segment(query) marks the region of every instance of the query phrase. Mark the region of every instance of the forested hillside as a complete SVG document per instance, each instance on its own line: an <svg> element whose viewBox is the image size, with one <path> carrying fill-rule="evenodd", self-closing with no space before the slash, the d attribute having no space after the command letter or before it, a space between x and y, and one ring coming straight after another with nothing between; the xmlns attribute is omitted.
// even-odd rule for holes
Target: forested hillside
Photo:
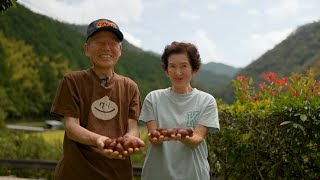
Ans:
<svg viewBox="0 0 320 180"><path fill-rule="evenodd" d="M220 63L210 62L202 66L202 69L205 70L212 72L219 75L224 75L230 77L232 77L242 69Z"/></svg>
<svg viewBox="0 0 320 180"><path fill-rule="evenodd" d="M224 93L224 88L230 83L234 76L240 69L241 68L237 68L220 63L210 62L202 65L200 70L195 78L194 77L193 85L213 95L217 98L222 98Z"/></svg>
<svg viewBox="0 0 320 180"><path fill-rule="evenodd" d="M259 58L246 67L240 70L236 75L242 75L250 77L254 77L254 83L256 87L262 81L261 74L264 73L274 72L280 77L286 77L290 76L291 72L302 73L312 66L315 67L317 66L316 62L320 60L320 22L309 23L298 28L293 32L284 40L273 48L265 53ZM223 98L228 100L230 102L234 97L233 93L234 89L231 85L231 83L229 83L224 92Z"/></svg>
<svg viewBox="0 0 320 180"><path fill-rule="evenodd" d="M43 116L48 116L51 104L59 81L65 73L71 70L87 69L91 66L90 60L85 57L82 49L85 38L83 34L66 24L51 19L45 16L34 13L17 3L17 6L9 9L4 13L0 15L0 98L0 119L9 118L25 118ZM143 98L151 90L168 86L169 82L160 68L159 56L152 53L147 53L133 46L126 41L123 41L123 53L115 69L117 73L125 75L136 81L139 86Z"/></svg>
<svg viewBox="0 0 320 180"><path fill-rule="evenodd" d="M300 27L295 31L290 34L287 38L277 45L272 49L268 51L255 61L245 68L242 69L238 74L255 77L260 77L261 73L275 72L284 76L289 76L291 72L302 73L311 66L316 66L316 62L320 60L320 22L315 22Z"/></svg>

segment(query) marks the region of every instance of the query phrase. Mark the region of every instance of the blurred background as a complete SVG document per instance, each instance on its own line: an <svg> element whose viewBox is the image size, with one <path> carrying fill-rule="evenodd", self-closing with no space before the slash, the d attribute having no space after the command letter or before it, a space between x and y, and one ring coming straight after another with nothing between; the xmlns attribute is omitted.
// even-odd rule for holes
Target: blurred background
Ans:
<svg viewBox="0 0 320 180"><path fill-rule="evenodd" d="M65 73L74 70L86 69L91 66L90 62L85 56L82 49L85 38L87 24L93 20L102 17L109 18L119 23L120 28L124 31L123 53L115 69L117 73L130 77L138 84L143 100L147 93L153 90L170 86L170 82L160 68L160 56L164 47L173 41L186 41L195 43L199 48L203 63L200 71L192 82L193 86L211 94L217 99L219 104L232 105L237 101L233 80L240 75L256 78L252 86L258 89L259 85L263 80L260 74L274 72L280 77L289 77L292 72L303 73L311 67L315 67L320 59L320 14L318 1L281 0L281 1L254 2L246 0L238 0L200 1L196 3L187 0L171 1L162 0L158 1L120 1L52 0L48 1L24 0L19 1L11 0L1 0L0 29L0 157L3 166L0 166L0 176L12 175L22 177L52 179L52 168L61 155L64 132L63 120L50 115L49 111L59 82ZM47 160L48 167L25 168L11 167L9 160ZM147 147L142 153L132 157L134 165L138 167L142 167ZM146 140L146 130L141 126L142 137Z"/></svg>

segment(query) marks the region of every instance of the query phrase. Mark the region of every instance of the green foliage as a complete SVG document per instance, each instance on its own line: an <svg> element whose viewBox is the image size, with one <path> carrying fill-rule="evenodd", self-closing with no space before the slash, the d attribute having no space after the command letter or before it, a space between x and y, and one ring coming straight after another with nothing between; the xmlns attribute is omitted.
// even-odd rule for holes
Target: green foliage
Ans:
<svg viewBox="0 0 320 180"><path fill-rule="evenodd" d="M32 134L28 134L16 132L17 133L2 131L0 138L0 158L11 159L33 159L54 160L58 160L62 152L62 147L61 143L47 143L41 136ZM47 170L18 169L10 168L0 168L0 175L7 175L14 174L19 177L23 177L36 178L45 177L52 180L52 172Z"/></svg>
<svg viewBox="0 0 320 180"><path fill-rule="evenodd" d="M243 76L239 76L233 82L237 99L235 103L229 106L224 105L220 106L219 112L221 127L221 132L214 134L209 134L207 140L210 147L210 164L215 173L229 179L254 179L258 177L261 179L320 179L320 148L319 144L320 140L320 93L319 82L314 78L316 77L314 69L310 68L305 74L292 73L291 77L287 78L277 78L276 74L272 72L268 74L262 74L262 77L267 81L260 84L260 90L256 90L252 85L253 79Z"/></svg>
<svg viewBox="0 0 320 180"><path fill-rule="evenodd" d="M33 13L22 5L18 4L17 3L16 8L12 8L7 11L5 15L0 16L0 31L2 31L5 37L22 41L31 46L36 54L39 56L45 56L50 59L54 59L59 54L64 55L63 59L68 59L70 66L74 69L81 69L90 67L91 62L87 60L84 54L82 49L83 45L85 39L83 35L62 23L55 20L50 19L49 17Z"/></svg>
<svg viewBox="0 0 320 180"><path fill-rule="evenodd" d="M45 57L38 57L34 52L31 46L27 45L22 41L17 41L10 39L8 39L0 32L0 46L2 50L2 56L4 57L1 62L2 76L0 87L0 95L3 99L0 105L0 112L5 119L7 114L8 115L15 118L28 116L29 117L42 114L45 110L50 108L51 102L53 98L55 90L60 79L66 71L70 70L67 62L59 56L56 57L50 61ZM2 109L3 113L1 113Z"/></svg>
<svg viewBox="0 0 320 180"><path fill-rule="evenodd" d="M42 108L44 109L38 114L45 114L43 113L49 111L50 108L55 95L55 92L60 81L64 75L66 73L70 71L71 71L70 66L68 62L62 55L59 54L52 58L54 59L50 59L47 57L41 57L41 59L38 63L37 66L38 72L39 70L40 82L44 82L44 86L43 88L44 92L47 92L47 96L46 100L42 102L43 104Z"/></svg>
<svg viewBox="0 0 320 180"><path fill-rule="evenodd" d="M304 127L310 132L306 134L299 129L293 126L281 126L280 124L288 120L298 122L300 119L289 117L283 113L274 113L262 119L254 114L241 117L235 117L228 111L223 110L219 113L221 121L221 132L214 134L209 134L207 140L210 145L210 163L211 167L216 174L222 176L227 179L254 179L258 177L262 179L316 179L320 177L319 165L319 146L317 143L319 140L319 135L313 133L319 131L319 128Z"/></svg>
<svg viewBox="0 0 320 180"><path fill-rule="evenodd" d="M12 105L10 101L8 99L5 88L1 86L0 87L0 100L1 98L0 105L0 129L4 128L5 124L5 120L4 122L5 118L6 120L8 108L12 107Z"/></svg>
<svg viewBox="0 0 320 180"><path fill-rule="evenodd" d="M5 11L9 8L15 5L16 1L17 0L2 0L0 3L0 11L1 13Z"/></svg>
<svg viewBox="0 0 320 180"><path fill-rule="evenodd" d="M7 82L4 84L8 84L7 89L8 97L13 103L15 108L14 110L17 115L22 115L19 113L27 113L28 111L31 113L35 113L39 112L41 106L41 102L45 101L46 95L43 91L43 84L40 80L39 76L38 71L35 67L38 60L32 51L32 49L30 46L26 46L23 42L17 41L9 41L0 33L1 40L1 44L5 51L6 57L5 61L8 72L11 72L7 76ZM31 95L29 96L25 96L24 93ZM16 51L17 48L20 51Z"/></svg>
<svg viewBox="0 0 320 180"><path fill-rule="evenodd" d="M255 90L257 89L253 86L253 79L243 76L238 76L236 80L233 80L233 84L235 87L235 93L237 100L231 108L240 115L249 114L253 112L257 113L258 112L261 116L272 113L279 110L284 111L300 110L302 112L297 112L305 115L309 115L316 112L310 112L320 105L320 82L315 79L316 75L315 69L312 67L307 70L305 74L292 73L290 77L277 78L276 73L272 72L268 74L264 73L260 76L267 81L259 84L260 90Z"/></svg>

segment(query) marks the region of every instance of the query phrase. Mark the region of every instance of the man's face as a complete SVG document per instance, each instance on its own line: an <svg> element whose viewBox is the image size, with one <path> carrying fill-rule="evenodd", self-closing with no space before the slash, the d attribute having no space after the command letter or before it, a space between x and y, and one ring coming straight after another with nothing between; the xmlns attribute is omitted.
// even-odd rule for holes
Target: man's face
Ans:
<svg viewBox="0 0 320 180"><path fill-rule="evenodd" d="M84 49L86 56L88 56L92 62L95 67L101 69L111 69L114 67L121 55L122 47L120 42L115 34L109 31L101 31L96 33L88 39L88 42L84 44Z"/></svg>

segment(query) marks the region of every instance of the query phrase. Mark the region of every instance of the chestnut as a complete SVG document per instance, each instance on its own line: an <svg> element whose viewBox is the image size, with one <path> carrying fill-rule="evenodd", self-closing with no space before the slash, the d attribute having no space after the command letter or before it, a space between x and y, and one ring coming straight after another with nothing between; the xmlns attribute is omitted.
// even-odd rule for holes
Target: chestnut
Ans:
<svg viewBox="0 0 320 180"><path fill-rule="evenodd" d="M191 128L187 128L186 130L188 131L188 135L189 137L193 136L194 130Z"/></svg>
<svg viewBox="0 0 320 180"><path fill-rule="evenodd" d="M165 137L169 136L168 135L168 129L166 128L162 128L161 130L157 130L161 133L159 134Z"/></svg>
<svg viewBox="0 0 320 180"><path fill-rule="evenodd" d="M173 135L176 136L177 134L177 129L175 128L171 129L169 129L167 133L167 136L170 137Z"/></svg>
<svg viewBox="0 0 320 180"><path fill-rule="evenodd" d="M118 143L114 140L112 140L112 141L107 147L107 149L110 149L114 151L117 144Z"/></svg>
<svg viewBox="0 0 320 180"><path fill-rule="evenodd" d="M153 132L152 130L150 134L153 139L155 136L155 138L159 138L160 136L160 132L156 130L153 130Z"/></svg>
<svg viewBox="0 0 320 180"><path fill-rule="evenodd" d="M123 154L124 150L123 145L122 147L121 143L117 143L115 149L115 151L117 151L121 154Z"/></svg>
<svg viewBox="0 0 320 180"><path fill-rule="evenodd" d="M118 137L117 139L116 137L116 142L122 144L124 144L125 140L125 138L123 137Z"/></svg>
<svg viewBox="0 0 320 180"><path fill-rule="evenodd" d="M112 141L112 140L108 138L108 140L107 138L104 142L104 148L108 148L108 147Z"/></svg>
<svg viewBox="0 0 320 180"><path fill-rule="evenodd" d="M181 137L185 137L190 134L188 132L186 129L180 128L182 129L179 129L177 133L181 135Z"/></svg>

